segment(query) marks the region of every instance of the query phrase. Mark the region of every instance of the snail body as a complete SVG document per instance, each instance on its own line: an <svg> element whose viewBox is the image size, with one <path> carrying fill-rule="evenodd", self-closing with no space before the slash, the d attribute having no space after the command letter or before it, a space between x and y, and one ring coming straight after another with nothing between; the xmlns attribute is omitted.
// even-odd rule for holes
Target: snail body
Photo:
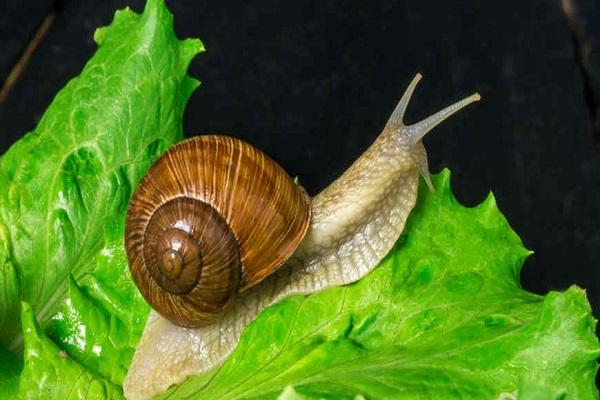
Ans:
<svg viewBox="0 0 600 400"><path fill-rule="evenodd" d="M312 212L307 233L283 267L275 270L265 279L232 297L229 305L208 325L193 329L181 328L152 311L123 385L125 396L130 399L147 399L190 376L207 370L221 363L235 349L244 328L266 307L292 294L309 294L330 287L352 283L360 279L377 266L391 249L403 230L406 220L416 201L419 176L422 176L431 190L426 152L421 140L426 133L460 109L479 99L478 93L467 97L414 125L405 125L403 119L406 108L421 75L417 74L406 90L380 135L361 157L355 161L341 177L312 199Z"/></svg>

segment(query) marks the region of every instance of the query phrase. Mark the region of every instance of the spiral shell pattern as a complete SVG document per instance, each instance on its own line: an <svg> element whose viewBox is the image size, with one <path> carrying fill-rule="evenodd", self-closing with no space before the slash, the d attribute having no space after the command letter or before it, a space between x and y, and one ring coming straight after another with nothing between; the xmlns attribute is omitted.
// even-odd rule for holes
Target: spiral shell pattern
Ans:
<svg viewBox="0 0 600 400"><path fill-rule="evenodd" d="M207 325L221 313L236 293L261 281L282 265L297 248L307 231L310 219L310 200L302 188L295 184L280 166L263 153L243 141L224 136L211 135L191 138L174 146L155 163L140 183L131 201L126 222L126 245L130 268L133 278L144 297L161 315L179 325L190 327Z"/></svg>

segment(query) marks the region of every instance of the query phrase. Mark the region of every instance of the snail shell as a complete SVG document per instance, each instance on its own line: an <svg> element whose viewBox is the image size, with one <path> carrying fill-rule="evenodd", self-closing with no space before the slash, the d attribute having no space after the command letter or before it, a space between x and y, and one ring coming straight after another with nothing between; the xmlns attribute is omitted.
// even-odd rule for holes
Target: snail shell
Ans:
<svg viewBox="0 0 600 400"><path fill-rule="evenodd" d="M394 245L404 228L406 220L416 201L419 176L423 177L427 185L433 190L429 177L427 155L421 140L429 131L453 114L467 105L480 99L476 93L447 107L422 121L412 125L405 125L403 119L407 106L421 75L417 74L404 93L380 135L361 157L338 179L312 199L312 215L307 235L285 266L258 284L235 296L231 304L212 324L195 329L187 329L176 326L155 313L150 314L145 330L139 342L123 386L125 396L132 400L148 399L193 375L210 369L220 364L233 352L245 327L266 307L292 294L309 294L332 286L348 284L360 279L377 266Z"/></svg>
<svg viewBox="0 0 600 400"><path fill-rule="evenodd" d="M236 293L256 284L279 268L296 249L307 232L310 219L310 200L301 187L295 184L282 168L262 152L240 140L224 136L211 135L191 138L172 147L152 166L137 188L129 207L126 224L126 246L131 272L140 291L157 312L176 324L189 327L203 326L211 322L220 314Z"/></svg>

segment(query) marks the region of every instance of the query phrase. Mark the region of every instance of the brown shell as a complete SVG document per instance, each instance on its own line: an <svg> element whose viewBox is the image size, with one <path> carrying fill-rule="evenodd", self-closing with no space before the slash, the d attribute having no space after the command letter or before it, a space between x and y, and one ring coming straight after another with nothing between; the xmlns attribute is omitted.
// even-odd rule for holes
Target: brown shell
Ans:
<svg viewBox="0 0 600 400"><path fill-rule="evenodd" d="M126 222L126 246L131 272L138 287L148 302L162 315L177 324L191 327L209 324L222 311L234 294L259 282L280 267L292 254L305 236L310 220L310 200L301 187L295 184L283 169L266 155L243 141L225 136L199 136L184 141L170 148L150 169L139 185L131 201Z"/></svg>

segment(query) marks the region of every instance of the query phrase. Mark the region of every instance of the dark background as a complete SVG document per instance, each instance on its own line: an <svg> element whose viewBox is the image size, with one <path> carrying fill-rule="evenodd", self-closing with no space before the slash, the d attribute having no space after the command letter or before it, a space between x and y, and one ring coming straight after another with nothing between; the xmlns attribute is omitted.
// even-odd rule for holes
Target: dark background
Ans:
<svg viewBox="0 0 600 400"><path fill-rule="evenodd" d="M207 49L191 65L191 74L204 83L192 97L185 115L185 134L228 133L248 140L280 162L291 175L297 175L311 194L315 194L336 177L376 138L411 77L418 71L425 75L409 108L406 122L415 122L468 94L479 90L484 100L453 117L425 139L433 173L447 166L453 171L453 188L459 200L466 205L477 205L493 189L499 206L528 248L535 250L522 271L523 286L537 293L566 288L573 283L587 289L596 316L600 315L600 58L600 6L593 0L428 1L274 1L238 2L168 0L179 37L201 37ZM0 9L0 81L5 79L43 24L47 29L0 105L0 151L4 151L33 127L57 91L79 72L96 47L91 37L95 28L110 23L114 10L128 5L140 12L144 1L40 0L1 0Z"/></svg>

